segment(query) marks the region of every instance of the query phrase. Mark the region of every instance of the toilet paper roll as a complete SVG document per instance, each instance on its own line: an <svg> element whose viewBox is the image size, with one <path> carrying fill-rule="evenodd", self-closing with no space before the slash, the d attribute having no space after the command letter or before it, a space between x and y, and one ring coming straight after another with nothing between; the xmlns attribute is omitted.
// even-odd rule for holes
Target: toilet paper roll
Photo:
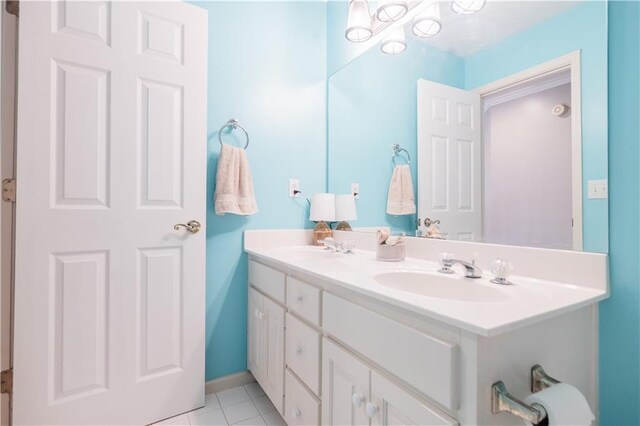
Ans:
<svg viewBox="0 0 640 426"><path fill-rule="evenodd" d="M530 404L536 403L542 405L546 410L549 422L549 426L590 426L594 424L595 418L584 395L574 386L564 383L560 383L530 395L525 399L525 403ZM525 422L528 426L532 424Z"/></svg>

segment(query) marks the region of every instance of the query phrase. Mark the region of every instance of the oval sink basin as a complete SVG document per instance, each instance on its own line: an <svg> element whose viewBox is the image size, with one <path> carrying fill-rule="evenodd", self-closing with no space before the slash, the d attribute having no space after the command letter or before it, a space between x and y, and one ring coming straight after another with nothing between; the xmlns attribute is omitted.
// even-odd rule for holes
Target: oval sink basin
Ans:
<svg viewBox="0 0 640 426"><path fill-rule="evenodd" d="M402 291L434 298L468 302L489 303L505 302L510 299L509 295L496 288L492 288L485 284L481 284L472 279L463 279L444 276L438 278L431 273L412 271L394 271L392 272L385 272L374 275L374 280L380 284L387 287Z"/></svg>

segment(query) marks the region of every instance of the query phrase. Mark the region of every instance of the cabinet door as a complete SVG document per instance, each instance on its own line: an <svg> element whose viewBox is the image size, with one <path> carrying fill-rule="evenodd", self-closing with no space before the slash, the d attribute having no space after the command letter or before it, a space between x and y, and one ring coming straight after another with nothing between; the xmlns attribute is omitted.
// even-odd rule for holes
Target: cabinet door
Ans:
<svg viewBox="0 0 640 426"><path fill-rule="evenodd" d="M369 398L369 370L367 366L326 338L323 340L322 391L323 395L322 414L322 425L369 425L369 420L365 413L365 408Z"/></svg>
<svg viewBox="0 0 640 426"><path fill-rule="evenodd" d="M371 424L380 426L395 425L416 425L425 426L444 425L449 426L458 425L457 421L445 414L440 412L434 408L427 405L414 397L405 390L393 383L376 372L372 370L371 375L371 402L367 403L366 412L371 418Z"/></svg>
<svg viewBox="0 0 640 426"><path fill-rule="evenodd" d="M260 342L262 333L261 330L262 322L260 318L264 316L263 311L263 300L264 296L252 288L249 288L248 309L248 345L247 360L248 368L259 382L262 380L260 368L261 348Z"/></svg>
<svg viewBox="0 0 640 426"><path fill-rule="evenodd" d="M281 414L283 412L284 398L284 344L285 322L285 309L268 298L264 296L263 301L263 326L264 334L261 347L264 356L261 360L261 364L259 368L261 370L262 380L261 384L265 392Z"/></svg>

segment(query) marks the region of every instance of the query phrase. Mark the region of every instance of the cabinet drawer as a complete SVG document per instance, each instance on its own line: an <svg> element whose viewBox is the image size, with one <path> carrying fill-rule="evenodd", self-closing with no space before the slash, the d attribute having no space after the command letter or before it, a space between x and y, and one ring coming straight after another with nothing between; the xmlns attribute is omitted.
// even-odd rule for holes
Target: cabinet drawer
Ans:
<svg viewBox="0 0 640 426"><path fill-rule="evenodd" d="M286 296L288 308L314 324L320 325L320 314L321 290L295 278L287 277L287 283Z"/></svg>
<svg viewBox="0 0 640 426"><path fill-rule="evenodd" d="M285 274L281 272L254 261L249 261L249 283L253 286L282 304L285 304Z"/></svg>
<svg viewBox="0 0 640 426"><path fill-rule="evenodd" d="M286 318L286 344L285 357L288 368L292 370L317 396L320 392L320 361L321 339L321 334L291 314L287 313Z"/></svg>
<svg viewBox="0 0 640 426"><path fill-rule="evenodd" d="M288 369L285 374L285 413L284 418L288 426L299 425L303 425L307 426L320 424L320 404L316 399L293 375Z"/></svg>
<svg viewBox="0 0 640 426"><path fill-rule="evenodd" d="M362 354L400 379L449 409L454 410L458 408L457 374L458 364L458 345L428 335L324 291L323 296L323 326L324 330Z"/></svg>

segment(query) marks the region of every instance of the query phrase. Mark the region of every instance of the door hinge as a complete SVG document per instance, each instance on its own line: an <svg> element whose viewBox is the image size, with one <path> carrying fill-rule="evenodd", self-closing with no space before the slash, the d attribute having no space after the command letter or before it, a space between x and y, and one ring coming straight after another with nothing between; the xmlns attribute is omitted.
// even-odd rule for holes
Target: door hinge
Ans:
<svg viewBox="0 0 640 426"><path fill-rule="evenodd" d="M0 393L5 394L3 393L11 394L13 391L13 369L8 369L0 372Z"/></svg>
<svg viewBox="0 0 640 426"><path fill-rule="evenodd" d="M16 179L7 178L2 181L2 201L15 202L16 200Z"/></svg>
<svg viewBox="0 0 640 426"><path fill-rule="evenodd" d="M19 1L17 0L7 0L5 3L6 7L5 5L6 10L9 14L16 15L14 16L19 17Z"/></svg>

